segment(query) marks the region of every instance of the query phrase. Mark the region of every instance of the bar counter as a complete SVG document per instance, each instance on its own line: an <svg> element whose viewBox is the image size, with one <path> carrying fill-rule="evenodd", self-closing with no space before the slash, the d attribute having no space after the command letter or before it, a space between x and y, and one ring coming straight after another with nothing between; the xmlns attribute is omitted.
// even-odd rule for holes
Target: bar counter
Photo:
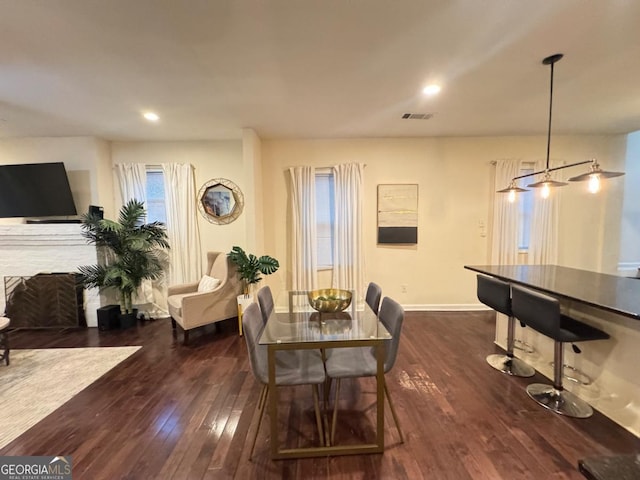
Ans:
<svg viewBox="0 0 640 480"><path fill-rule="evenodd" d="M547 293L551 295L576 301L634 319L640 320L640 279L630 278L553 265L469 265L464 268L480 273Z"/></svg>
<svg viewBox="0 0 640 480"><path fill-rule="evenodd" d="M611 338L606 341L581 343L582 354L577 354L570 348L565 349L565 360L594 379L592 385L581 385L574 382L565 382L565 388L589 403L596 409L640 438L640 376L636 373L639 359L638 348L640 344L640 279L612 275L553 265L465 265L466 269L559 298L563 313L607 332ZM516 350L516 355L549 379L553 379L553 371L550 364L554 357L554 341L530 328L524 328L516 321L516 338L530 345L533 351ZM495 343L502 348L506 348L507 328L507 318L499 313L496 317L496 330Z"/></svg>

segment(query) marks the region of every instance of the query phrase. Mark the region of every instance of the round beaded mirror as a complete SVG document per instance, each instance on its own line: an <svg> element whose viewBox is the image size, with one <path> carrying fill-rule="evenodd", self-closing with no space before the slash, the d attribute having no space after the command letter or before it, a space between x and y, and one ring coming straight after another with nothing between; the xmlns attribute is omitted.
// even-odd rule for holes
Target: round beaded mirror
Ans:
<svg viewBox="0 0 640 480"><path fill-rule="evenodd" d="M242 212L244 204L244 198L242 192L236 184L229 180L221 178L217 178L208 181L201 187L198 193L198 207L201 214L210 222L216 224L228 224L236 220Z"/></svg>

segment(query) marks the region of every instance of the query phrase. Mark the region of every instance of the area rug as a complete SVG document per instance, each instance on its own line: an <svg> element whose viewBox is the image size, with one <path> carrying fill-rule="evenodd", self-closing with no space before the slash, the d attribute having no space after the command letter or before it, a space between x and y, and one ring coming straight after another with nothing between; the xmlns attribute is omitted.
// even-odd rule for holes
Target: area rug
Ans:
<svg viewBox="0 0 640 480"><path fill-rule="evenodd" d="M12 350L10 354L10 366L0 365L0 449L5 446L99 378L142 347L136 346L120 347L69 348L25 350Z"/></svg>

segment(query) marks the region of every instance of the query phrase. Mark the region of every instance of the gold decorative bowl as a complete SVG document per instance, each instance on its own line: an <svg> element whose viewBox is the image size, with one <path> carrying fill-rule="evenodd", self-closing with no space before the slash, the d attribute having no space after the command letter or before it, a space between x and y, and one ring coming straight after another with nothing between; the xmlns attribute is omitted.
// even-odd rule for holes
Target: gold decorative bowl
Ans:
<svg viewBox="0 0 640 480"><path fill-rule="evenodd" d="M325 313L340 312L348 308L352 300L352 295L351 291L338 289L319 289L319 290L308 291L308 300L311 307L319 312Z"/></svg>

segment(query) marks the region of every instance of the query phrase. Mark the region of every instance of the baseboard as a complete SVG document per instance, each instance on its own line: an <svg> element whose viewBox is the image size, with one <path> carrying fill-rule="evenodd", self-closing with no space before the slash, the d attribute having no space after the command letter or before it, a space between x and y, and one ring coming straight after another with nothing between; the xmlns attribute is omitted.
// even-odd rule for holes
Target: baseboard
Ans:
<svg viewBox="0 0 640 480"><path fill-rule="evenodd" d="M485 305L478 303L472 304L404 304L402 305L405 311L486 311L491 309Z"/></svg>
<svg viewBox="0 0 640 480"><path fill-rule="evenodd" d="M620 262L617 266L617 271L619 275L627 276L631 276L635 277L640 271L640 262Z"/></svg>

